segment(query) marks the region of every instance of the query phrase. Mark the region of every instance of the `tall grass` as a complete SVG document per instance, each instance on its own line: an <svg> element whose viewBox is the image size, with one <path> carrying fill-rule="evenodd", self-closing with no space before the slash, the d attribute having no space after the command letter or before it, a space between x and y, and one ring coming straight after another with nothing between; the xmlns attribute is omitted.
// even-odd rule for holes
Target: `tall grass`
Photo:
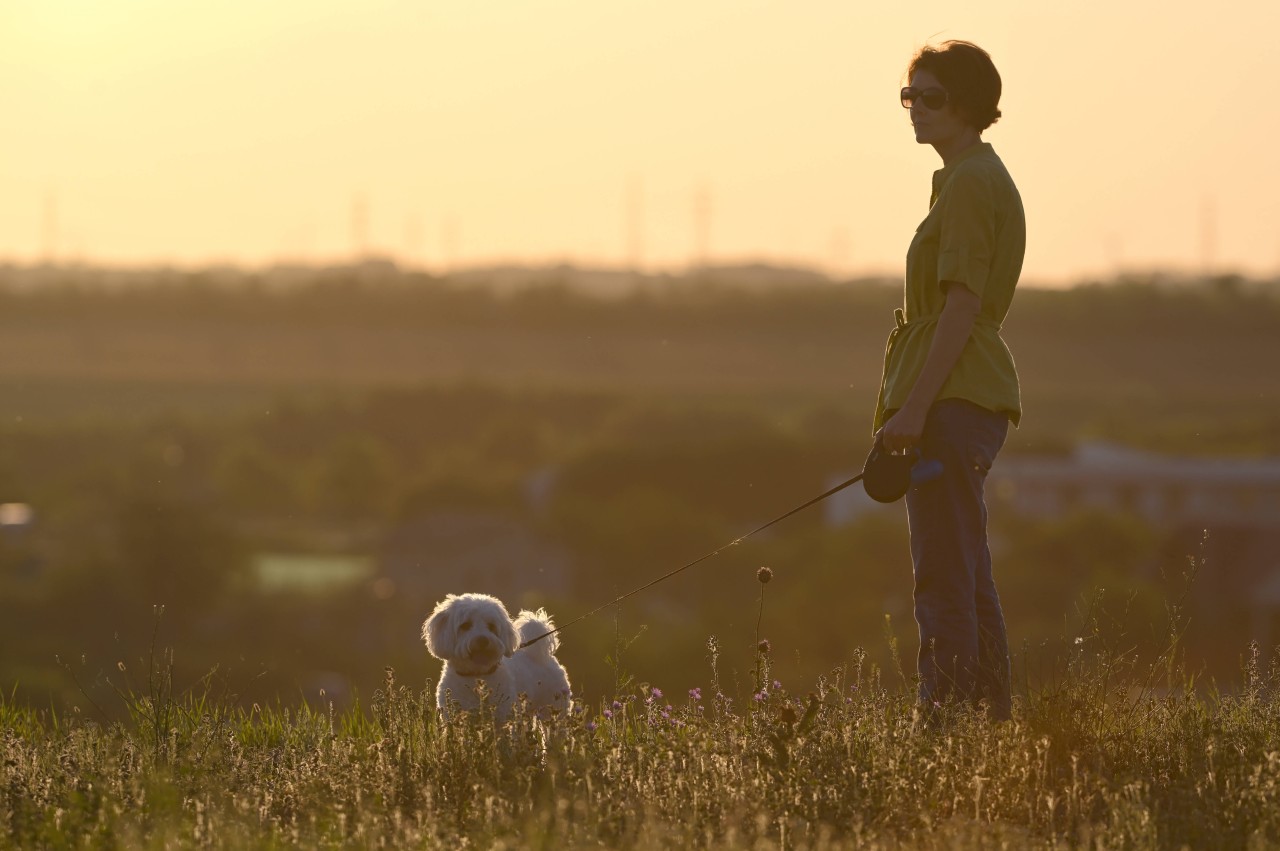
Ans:
<svg viewBox="0 0 1280 851"><path fill-rule="evenodd" d="M1070 848L1275 847L1280 841L1280 671L1260 669L1257 647L1246 663L1246 684L1237 695L1199 689L1160 659L1146 666L1085 636L1065 643L1044 677L1023 680L1014 722L992 726L979 713L956 711L943 731L926 729L914 711L912 689L867 663L861 650L799 696L774 680L769 652L762 647L755 670L757 689L744 703L720 693L715 639L708 688L664 695L660 684L629 685L624 695L543 720L521 707L502 725L484 713L444 721L435 710L432 685L404 686L391 670L367 707L287 706L240 708L190 692L179 694L164 679L163 653L144 693L121 689L133 717L125 723L104 724L0 701L0 848L278 848L586 848Z"/></svg>

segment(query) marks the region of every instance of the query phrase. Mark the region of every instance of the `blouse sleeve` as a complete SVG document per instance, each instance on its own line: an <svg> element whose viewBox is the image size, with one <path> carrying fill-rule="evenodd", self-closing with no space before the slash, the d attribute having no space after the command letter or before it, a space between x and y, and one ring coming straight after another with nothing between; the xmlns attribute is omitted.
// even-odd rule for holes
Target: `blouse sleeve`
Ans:
<svg viewBox="0 0 1280 851"><path fill-rule="evenodd" d="M939 283L950 281L963 284L975 294L982 296L993 259L996 225L994 189L979 170L963 169L953 175L940 201L943 205L940 230L937 279Z"/></svg>

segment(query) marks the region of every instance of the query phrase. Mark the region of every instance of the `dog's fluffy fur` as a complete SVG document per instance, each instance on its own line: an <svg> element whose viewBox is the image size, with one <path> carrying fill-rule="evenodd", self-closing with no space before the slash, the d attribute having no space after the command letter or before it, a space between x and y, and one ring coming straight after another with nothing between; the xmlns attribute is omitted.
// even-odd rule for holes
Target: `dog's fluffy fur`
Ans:
<svg viewBox="0 0 1280 851"><path fill-rule="evenodd" d="M481 686L486 691L499 719L507 718L518 695L525 695L532 710L544 713L554 710L566 713L570 708L570 686L566 672L554 655L558 645L558 635L551 635L523 649L519 644L555 629L551 618L542 608L535 612L523 609L513 621L499 599L481 594L447 595L424 624L422 634L430 654L444 661L444 668L437 691L437 705L447 715L454 704L464 710L477 709L481 703Z"/></svg>

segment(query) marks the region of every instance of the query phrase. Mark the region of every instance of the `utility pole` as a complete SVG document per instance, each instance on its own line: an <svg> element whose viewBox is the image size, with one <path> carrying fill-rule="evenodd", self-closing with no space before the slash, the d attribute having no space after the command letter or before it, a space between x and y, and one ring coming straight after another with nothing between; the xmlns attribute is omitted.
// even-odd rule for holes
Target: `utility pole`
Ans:
<svg viewBox="0 0 1280 851"><path fill-rule="evenodd" d="M711 188L703 182L697 189L694 196L694 247L693 268L698 269L705 268L709 261L709 245L712 211Z"/></svg>
<svg viewBox="0 0 1280 851"><path fill-rule="evenodd" d="M838 226L832 231L830 246L829 273L831 277L838 278L849 273L849 258L851 247L849 228L845 226Z"/></svg>
<svg viewBox="0 0 1280 851"><path fill-rule="evenodd" d="M443 262L442 274L447 274L453 270L457 257L459 241L459 226L456 217L450 216L444 219L441 226L441 238Z"/></svg>
<svg viewBox="0 0 1280 851"><path fill-rule="evenodd" d="M1216 212L1212 197L1206 193L1202 199L1200 210L1200 250L1201 272L1204 280L1209 282L1213 278L1216 267Z"/></svg>
<svg viewBox="0 0 1280 851"><path fill-rule="evenodd" d="M643 189L642 178L637 174L633 174L628 178L624 219L624 236L626 244L626 262L630 272L639 273L643 261Z"/></svg>
<svg viewBox="0 0 1280 851"><path fill-rule="evenodd" d="M48 188L45 193L43 205L41 245L42 262L47 265L52 265L56 259L58 241L59 237L58 228L57 197L54 189Z"/></svg>
<svg viewBox="0 0 1280 851"><path fill-rule="evenodd" d="M367 200L363 194L358 192L353 195L351 206L351 217L350 221L352 248L354 254L353 261L359 262L365 259L368 253L368 233L369 213Z"/></svg>
<svg viewBox="0 0 1280 851"><path fill-rule="evenodd" d="M411 267L422 263L422 256L423 245L421 217L416 212L407 216L404 228L404 265Z"/></svg>

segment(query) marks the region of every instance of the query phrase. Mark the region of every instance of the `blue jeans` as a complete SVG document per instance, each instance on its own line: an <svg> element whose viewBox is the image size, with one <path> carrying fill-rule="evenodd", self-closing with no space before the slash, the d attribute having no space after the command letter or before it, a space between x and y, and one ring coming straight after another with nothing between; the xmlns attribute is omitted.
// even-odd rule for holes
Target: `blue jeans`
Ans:
<svg viewBox="0 0 1280 851"><path fill-rule="evenodd" d="M926 710L952 702L985 703L992 719L1007 720L1011 714L1010 665L1006 628L994 580L986 533L987 515L984 497L985 478L1008 433L1008 417L963 400L945 399L934 403L927 416L920 444L922 458L940 460L943 470L939 477L911 488L906 497L915 583L914 602L920 637L919 661L920 699Z"/></svg>

